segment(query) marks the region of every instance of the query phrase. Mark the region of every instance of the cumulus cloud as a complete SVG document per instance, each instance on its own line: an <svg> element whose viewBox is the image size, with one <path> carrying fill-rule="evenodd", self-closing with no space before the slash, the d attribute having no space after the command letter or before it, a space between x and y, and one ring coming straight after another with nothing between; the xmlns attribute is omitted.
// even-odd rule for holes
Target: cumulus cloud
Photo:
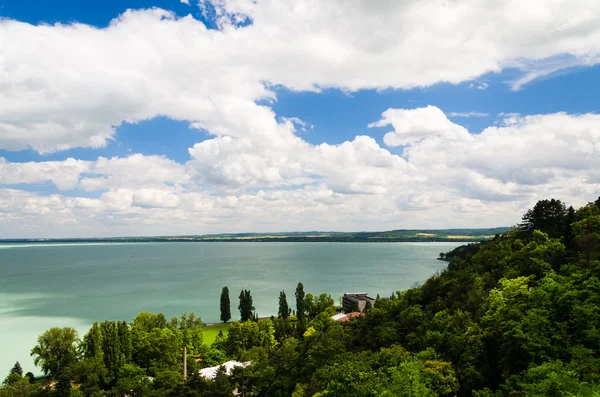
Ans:
<svg viewBox="0 0 600 397"><path fill-rule="evenodd" d="M0 85L4 94L0 98L0 148L15 150L31 148L41 153L53 152L75 147L102 147L113 137L115 129L124 121L133 122L163 115L178 120L186 120L196 127L210 126L209 132L216 135L232 121L224 119L239 107L254 107L257 113L262 112L254 101L276 96L268 87L279 84L294 90L319 90L327 86L347 90L421 87L441 82L458 83L507 68L518 68L525 73L518 86L559 68L598 63L600 48L600 2L585 0L575 7L567 0L557 1L550 8L541 0L524 7L518 1L486 2L474 7L467 1L441 3L436 0L380 3L362 0L325 2L313 0L284 4L276 0L202 0L200 5L213 9L221 30L211 30L191 16L180 17L161 9L129 10L101 29L81 24L35 26L5 18L0 23L0 55ZM558 57L568 57L568 63L552 62ZM239 126L241 135L250 126ZM514 9L519 9L519 18L514 18Z"/></svg>
<svg viewBox="0 0 600 397"><path fill-rule="evenodd" d="M389 109L382 114L383 124L391 124L405 144L401 155L394 154L379 145L373 137L361 136L337 145L326 144L312 145L294 138L293 127L275 124L288 139L275 140L277 150L265 143L264 147L247 138L223 136L207 140L191 148L192 157L187 164L180 165L162 157L137 155L86 162L69 159L63 162L17 163L1 160L0 183L52 181L59 186L92 189L89 179L98 179L99 198L78 198L55 195L46 196L8 188L0 188L0 221L27 235L49 230L51 224L64 225L63 236L78 230L96 233L102 230L123 234L161 234L239 231L252 229L265 231L311 229L359 230L368 225L372 229L449 226L499 225L517 222L521 214L537 200L548 196L548 192L575 205L582 205L600 190L599 168L600 116L592 113L577 115L562 113L528 116L508 115L498 124L475 134L448 120L440 109L431 106L417 109Z"/></svg>
<svg viewBox="0 0 600 397"><path fill-rule="evenodd" d="M92 191L123 187L135 187L150 186L156 184L185 184L190 177L185 171L185 167L173 161L161 156L145 156L137 153L124 158L108 158L100 157L95 161L86 161L69 158L63 161L26 162L22 163L9 162L5 159L0 157L0 184L6 185L40 183L51 181L59 190L70 190L76 188Z"/></svg>
<svg viewBox="0 0 600 397"><path fill-rule="evenodd" d="M122 122L133 123L160 115L189 122L191 127L208 132L209 138L189 148L190 160L183 165L163 157L137 154L125 157L18 163L0 160L0 222L9 230L31 235L47 234L51 230L64 235L99 233L148 234L246 230L351 229L413 227L495 225L508 223L506 213L516 216L550 191L579 205L598 192L598 116L594 114L509 115L477 135L447 117L479 117L475 112L445 113L435 106L413 109L388 109L368 127L388 128L382 148L374 138L363 135L339 144L313 145L301 138L305 123L295 117L279 118L268 104L277 100L275 87L282 86L294 91L400 89L473 81L473 89L489 88L480 76L510 68L521 72L513 89L565 68L598 63L600 50L600 2L584 0L575 8L566 0L555 1L550 8L541 0L523 8L519 1L484 2L475 7L469 1L441 2L434 0L395 2L302 0L287 5L277 0L200 0L201 8L217 20L218 30L212 30L191 16L180 17L161 9L129 10L102 29L78 23L37 26L3 18L0 24L0 54L0 149L49 153L77 147L99 148L108 144ZM61 190L86 189L95 199L38 194L14 188L18 185L51 181Z"/></svg>
<svg viewBox="0 0 600 397"><path fill-rule="evenodd" d="M410 109L388 109L382 115L382 119L376 122L369 124L369 127L384 127L390 125L394 126L394 131L387 133L384 137L384 142L389 146L397 146L406 145L417 142L425 138L432 137L445 137L454 140L468 140L470 137L467 130L462 126L452 123L440 109L434 106L428 106L424 108Z"/></svg>

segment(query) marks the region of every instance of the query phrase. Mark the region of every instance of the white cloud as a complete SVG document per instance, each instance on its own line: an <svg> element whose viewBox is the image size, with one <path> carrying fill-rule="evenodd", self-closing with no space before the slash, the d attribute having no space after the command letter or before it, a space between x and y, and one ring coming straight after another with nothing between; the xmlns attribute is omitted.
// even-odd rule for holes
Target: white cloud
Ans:
<svg viewBox="0 0 600 397"><path fill-rule="evenodd" d="M132 196L132 206L147 208L175 208L179 203L179 197L172 192L154 189L141 189L134 192Z"/></svg>
<svg viewBox="0 0 600 397"><path fill-rule="evenodd" d="M261 109L253 103L258 99L275 97L268 87L272 84L285 86L293 90L318 90L324 87L336 87L350 92L361 89L407 88L431 85L440 82L458 83L507 68L518 68L526 73L518 86L557 68L598 63L600 49L600 2L583 0L575 8L568 0L556 1L551 8L541 0L523 7L520 1L486 2L473 6L470 1L441 3L436 0L382 3L374 6L372 1L329 1L305 0L288 5L276 0L212 0L200 4L213 3L221 20L222 31L210 30L190 16L179 18L161 9L127 11L102 30L82 24L34 26L10 20L0 20L0 53L3 58L0 68L0 84L3 94L0 100L0 148L15 150L29 148L45 153L76 147L102 147L113 137L115 128L125 121L133 122L163 115L178 120L187 120L197 127L209 126L209 132L218 135L232 123L227 117L240 106L260 113ZM237 125L236 135L244 134L253 126ZM247 18L253 22L249 25L237 28L233 24ZM488 83L477 83L478 88L486 88ZM552 61L567 57L568 63Z"/></svg>
<svg viewBox="0 0 600 397"><path fill-rule="evenodd" d="M188 5L190 5L190 4L189 0L180 0L180 3Z"/></svg>
<svg viewBox="0 0 600 397"><path fill-rule="evenodd" d="M573 115L562 113L529 116L509 115L499 125L486 128L479 134L473 134L448 120L440 109L431 106L418 109L387 109L382 118L400 130L393 132L406 141L402 157L380 147L372 137L362 136L338 145L323 144L315 146L294 138L293 129L289 124L273 124L281 139L274 139L275 146L257 144L254 138L221 137L210 139L190 149L193 158L184 166L161 157L134 155L125 158L99 159L93 162L81 162L71 159L62 162L12 163L2 159L0 170L1 183L32 183L49 180L66 187L90 188L87 174L99 180L97 188L105 191L97 198L78 198L55 195L46 196L14 189L0 188L0 221L12 235L47 236L199 233L253 230L267 231L321 229L356 230L373 229L510 225L517 222L521 214L537 200L552 195L579 206L596 196L599 190L600 114Z"/></svg>
<svg viewBox="0 0 600 397"><path fill-rule="evenodd" d="M140 154L136 154L123 158L109 158L100 157L95 161L85 161L69 158L63 161L52 161L19 163L9 162L0 157L0 184L6 185L40 183L50 181L60 190L70 190L76 188L92 191L123 187L135 187L150 186L158 184L185 184L189 179L184 167L173 161L161 156L144 156Z"/></svg>
<svg viewBox="0 0 600 397"><path fill-rule="evenodd" d="M470 137L467 130L463 127L456 124L452 123L440 109L434 106L428 106L424 108L410 109L388 109L382 115L382 119L376 122L369 124L369 127L382 127L390 125L394 126L394 131L387 133L384 137L384 142L389 146L398 146L411 144L428 137L444 137L456 140L468 140Z"/></svg>
<svg viewBox="0 0 600 397"><path fill-rule="evenodd" d="M576 8L566 0L554 2L552 8L540 0L523 7L518 1L472 3L466 0L442 3L435 0L395 2L301 0L292 4L273 0L213 0L221 30L211 30L190 16L179 18L161 9L128 11L103 29L80 24L35 26L10 20L0 20L0 57L0 149L17 150L30 148L44 154L76 147L102 147L114 138L115 130L123 121L133 123L160 115L189 122L191 127L207 131L212 136L189 149L190 160L182 165L163 157L137 154L122 158L15 163L0 159L0 222L11 235L163 234L247 230L351 229L491 225L512 223L533 202L549 193L581 205L598 191L598 115L511 115L479 134L473 134L447 117L477 117L475 112L445 114L434 106L415 109L389 109L369 127L389 127L383 143L391 147L403 146L401 157L365 135L340 144L312 145L302 139L303 122L295 117L279 118L266 103L277 100L273 86L316 91L329 87L345 90L425 87L440 82L460 83L511 67L524 73L513 88L571 66L597 64L600 51L600 2L583 0ZM99 193L97 198L77 198L60 195L43 195L10 188L14 185L49 181L62 190L80 189ZM472 88L485 89L488 83L475 80ZM250 20L251 24L240 28L236 24Z"/></svg>
<svg viewBox="0 0 600 397"><path fill-rule="evenodd" d="M475 82L469 84L469 88L473 89L474 88L478 90L482 90L483 91L487 90L488 87L489 89L489 84L486 82ZM527 81L530 82L532 81L536 78L532 78ZM525 83L526 82L522 83L525 84Z"/></svg>

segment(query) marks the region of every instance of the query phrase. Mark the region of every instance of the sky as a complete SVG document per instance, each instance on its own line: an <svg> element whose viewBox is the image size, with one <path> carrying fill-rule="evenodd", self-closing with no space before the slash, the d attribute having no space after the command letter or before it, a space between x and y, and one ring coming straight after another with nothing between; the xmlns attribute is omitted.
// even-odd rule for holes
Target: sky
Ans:
<svg viewBox="0 0 600 397"><path fill-rule="evenodd" d="M340 231L511 226L538 200L554 197L576 207L598 198L600 191L600 1L540 0L411 0L396 2L361 0L133 0L93 2L0 0L0 238L43 238L201 234L231 232Z"/></svg>

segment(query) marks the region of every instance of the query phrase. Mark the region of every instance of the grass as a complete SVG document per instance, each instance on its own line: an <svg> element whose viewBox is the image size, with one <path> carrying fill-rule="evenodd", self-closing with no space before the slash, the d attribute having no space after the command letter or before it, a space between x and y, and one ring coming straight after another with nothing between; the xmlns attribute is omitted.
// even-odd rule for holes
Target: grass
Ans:
<svg viewBox="0 0 600 397"><path fill-rule="evenodd" d="M224 324L222 323L220 324L209 325L204 328L203 337L203 341L205 345L210 346L215 340L221 329L225 335L226 335L231 324L232 323L228 323Z"/></svg>

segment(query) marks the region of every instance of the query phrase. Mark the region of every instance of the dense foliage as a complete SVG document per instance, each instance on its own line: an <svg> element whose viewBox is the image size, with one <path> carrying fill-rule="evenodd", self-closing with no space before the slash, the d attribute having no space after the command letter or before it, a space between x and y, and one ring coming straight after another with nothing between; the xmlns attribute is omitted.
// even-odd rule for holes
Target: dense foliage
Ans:
<svg viewBox="0 0 600 397"><path fill-rule="evenodd" d="M132 323L108 322L93 325L81 342L71 329L52 329L41 336L31 354L54 383L30 382L17 364L6 378L0 396L97 396L232 396L232 389L245 396L464 396L485 397L508 396L600 396L600 199L576 211L557 200L543 200L525 214L521 225L487 242L463 246L443 255L449 266L422 285L376 301L375 307L367 309L365 315L343 323L332 322L336 302L329 296L305 293L301 282L296 289L296 316L291 316L285 292L280 292L279 318L256 320L248 290L239 295L248 321L232 322L227 335L220 335L210 347L202 344L202 322L192 314L167 321L162 314L140 313ZM252 363L235 369L229 377L222 368L212 381L198 375L198 368L220 364L231 359ZM188 348L188 380L182 378L182 346Z"/></svg>

